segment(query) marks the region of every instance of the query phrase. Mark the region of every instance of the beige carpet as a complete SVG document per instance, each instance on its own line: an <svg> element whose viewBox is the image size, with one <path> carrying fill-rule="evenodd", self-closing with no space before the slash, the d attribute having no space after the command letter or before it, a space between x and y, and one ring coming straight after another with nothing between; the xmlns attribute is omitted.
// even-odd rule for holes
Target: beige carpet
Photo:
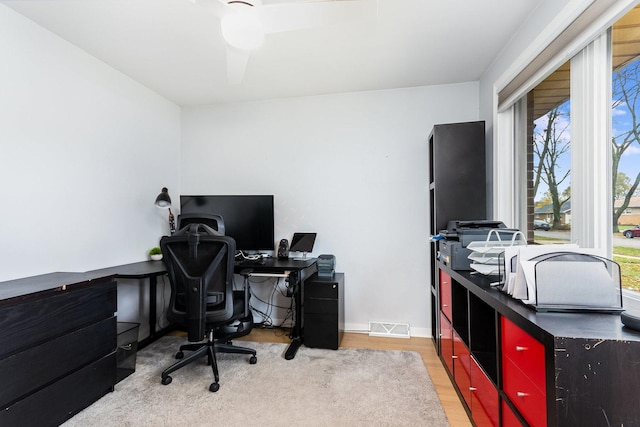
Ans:
<svg viewBox="0 0 640 427"><path fill-rule="evenodd" d="M283 356L286 346L282 344L237 342L257 350L258 364L248 364L248 356L220 354L218 358L220 373L220 390L215 393L207 391L213 377L205 358L173 373L173 382L165 386L160 384L160 373L175 360L173 355L185 338L166 336L139 352L137 356L136 372L116 385L115 390L65 423L64 427L81 426L259 426L263 427L298 426L448 426L442 407L419 354L414 352L356 349L323 350L301 347L294 360L286 361Z"/></svg>

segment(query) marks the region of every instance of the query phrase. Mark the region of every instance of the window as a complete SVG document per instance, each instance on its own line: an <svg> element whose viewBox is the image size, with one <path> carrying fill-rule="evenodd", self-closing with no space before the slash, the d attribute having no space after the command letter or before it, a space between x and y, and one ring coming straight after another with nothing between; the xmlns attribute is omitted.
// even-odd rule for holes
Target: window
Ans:
<svg viewBox="0 0 640 427"><path fill-rule="evenodd" d="M640 249L633 247L633 242L623 236L622 232L640 223L640 210L634 216L634 208L638 208L640 198L636 196L640 182L640 11L640 7L636 6L612 26L612 99L611 103L612 145L613 215L612 219L613 235L612 257L621 267L623 289L630 291L640 291Z"/></svg>
<svg viewBox="0 0 640 427"><path fill-rule="evenodd" d="M571 200L570 196L571 164L570 150L571 145L570 82L570 61L564 64L526 95L528 99L527 108L529 120L533 120L532 136L526 140L531 142L526 150L531 153L533 160L527 175L529 179L528 186L534 196L532 202L527 204L527 213L528 221L529 239L540 243L569 242L571 221ZM535 225L535 220L543 220L549 224L553 233Z"/></svg>
<svg viewBox="0 0 640 427"><path fill-rule="evenodd" d="M498 95L499 102L503 99L497 118L494 161L496 165L494 194L501 200L494 202L494 213L508 217L510 206L518 206L511 214L515 226L527 230L529 241L537 243L548 243L548 234L557 234L555 241L569 241L600 250L601 255L612 258L621 265L626 298L631 290L640 291L640 249L629 248L621 231L640 222L640 92L640 6L636 6L627 13L622 12L636 0L614 10L613 5L601 13L608 18L596 19L579 30L567 31L585 42L581 49L573 50L581 41L572 39L562 54L545 56L556 60L574 51L571 61L556 64L555 69L547 64L538 71L528 70L530 77L527 81L519 76L520 88L508 87L508 93ZM534 230L534 220L552 222L552 232ZM504 184L507 173L500 170L510 171L515 178L510 188ZM519 93L521 98L510 105L507 101ZM517 197L524 189L528 197ZM562 72L568 75L568 79L559 78ZM544 207L555 206L553 211Z"/></svg>

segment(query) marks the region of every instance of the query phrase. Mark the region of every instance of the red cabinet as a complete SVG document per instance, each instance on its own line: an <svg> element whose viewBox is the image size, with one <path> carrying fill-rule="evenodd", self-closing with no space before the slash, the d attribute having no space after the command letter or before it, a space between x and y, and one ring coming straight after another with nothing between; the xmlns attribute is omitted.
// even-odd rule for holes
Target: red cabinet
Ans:
<svg viewBox="0 0 640 427"><path fill-rule="evenodd" d="M498 390L480 367L476 360L471 358L471 406L472 416L477 427L494 427L499 425L499 405Z"/></svg>
<svg viewBox="0 0 640 427"><path fill-rule="evenodd" d="M452 305L451 282L451 277L444 271L440 270L439 283L440 309L451 322L452 319Z"/></svg>
<svg viewBox="0 0 640 427"><path fill-rule="evenodd" d="M502 337L501 342L502 366L502 382L504 392L531 426L546 426L547 421L545 370L544 346L539 342L506 318L501 316Z"/></svg>
<svg viewBox="0 0 640 427"><path fill-rule="evenodd" d="M622 327L619 314L582 312L563 313L535 311L492 287L493 279L453 269L438 261L433 290L440 293L433 300L443 302L436 305L434 317L440 328L442 347L440 355L475 426L535 427L594 426L609 425L640 426L639 396L640 388L640 332Z"/></svg>
<svg viewBox="0 0 640 427"><path fill-rule="evenodd" d="M519 420L515 414L504 400L502 402L502 427L522 427L523 425Z"/></svg>
<svg viewBox="0 0 640 427"><path fill-rule="evenodd" d="M473 420L477 427L497 427L499 424L499 406L498 391L496 387L485 373L454 330L453 333L453 346L454 376L455 382L459 390L471 412Z"/></svg>
<svg viewBox="0 0 640 427"><path fill-rule="evenodd" d="M471 356L468 350L458 334L454 329L453 336L453 341L454 353L453 357L454 363L454 376L455 382L459 389L468 407L471 408Z"/></svg>
<svg viewBox="0 0 640 427"><path fill-rule="evenodd" d="M453 330L451 325L445 316L441 312L440 317L440 345L441 357L450 373L453 374Z"/></svg>

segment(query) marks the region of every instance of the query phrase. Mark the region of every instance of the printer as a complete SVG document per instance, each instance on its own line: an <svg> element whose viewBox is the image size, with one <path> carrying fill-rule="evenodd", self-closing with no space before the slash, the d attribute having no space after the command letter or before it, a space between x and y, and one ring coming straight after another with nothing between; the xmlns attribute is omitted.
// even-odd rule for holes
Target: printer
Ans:
<svg viewBox="0 0 640 427"><path fill-rule="evenodd" d="M491 220L449 220L447 226L447 230L440 230L440 234L443 238L438 241L439 246L438 251L438 259L451 268L455 270L473 270L470 266L471 262L468 257L473 252L466 247L472 242L477 241L486 241L491 230L496 230L491 236L491 240L498 240L497 232L502 240L510 240L516 230L507 228L503 222Z"/></svg>

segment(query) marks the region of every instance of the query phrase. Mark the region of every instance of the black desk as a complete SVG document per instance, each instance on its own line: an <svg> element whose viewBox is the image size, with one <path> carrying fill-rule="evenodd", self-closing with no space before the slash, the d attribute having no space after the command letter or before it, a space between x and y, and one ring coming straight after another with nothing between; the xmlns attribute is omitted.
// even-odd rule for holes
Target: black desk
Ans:
<svg viewBox="0 0 640 427"><path fill-rule="evenodd" d="M291 259L282 260L275 258L265 258L264 264L256 265L235 264L235 273L248 277L252 275L286 274L289 284L292 288L295 308L294 315L294 323L291 336L292 340L285 353L285 359L290 360L294 358L299 348L303 343L304 338L302 322L302 273L305 272L310 275L315 271L311 271L316 263L316 259L312 258L301 260Z"/></svg>
<svg viewBox="0 0 640 427"><path fill-rule="evenodd" d="M294 324L292 328L292 341L285 353L285 359L290 360L294 358L299 347L303 344L302 297L301 287L303 271L311 276L316 262L315 257L304 260L289 259L283 260L275 258L266 258L263 264L257 265L235 264L235 273L243 275L256 274L286 274L288 282L292 288L295 308L294 315ZM157 277L166 274L166 269L164 263L159 261L144 261L96 270L85 273L79 273L85 278L101 278L107 276L112 276L116 278L139 279L144 279L148 278L150 287L149 292L150 296L149 303L149 336L139 342L139 348L146 346L164 334L170 327L160 331L156 331L157 301Z"/></svg>
<svg viewBox="0 0 640 427"><path fill-rule="evenodd" d="M149 325L149 336L139 342L138 348L142 348L154 341L166 331L156 331L157 315L157 277L166 274L166 269L164 263L160 261L143 261L134 263L128 264L91 271L83 274L99 278L101 277L112 276L116 278L133 279L149 279L149 297L149 315L148 319Z"/></svg>
<svg viewBox="0 0 640 427"><path fill-rule="evenodd" d="M0 287L0 302L27 294L55 289L65 284L109 278L141 279L149 279L149 336L139 342L139 348L142 348L160 337L166 330L156 331L157 301L157 277L166 274L166 269L164 263L159 261L143 261L134 263L94 270L82 273L76 272L62 272L5 282ZM288 282L292 288L295 308L292 332L292 341L284 355L287 360L293 359L298 349L303 343L302 310L302 298L301 285L303 272L310 276L314 271L316 259L310 258L305 260L266 258L264 264L258 265L250 265L236 264L234 273L243 275L256 274L286 274Z"/></svg>

